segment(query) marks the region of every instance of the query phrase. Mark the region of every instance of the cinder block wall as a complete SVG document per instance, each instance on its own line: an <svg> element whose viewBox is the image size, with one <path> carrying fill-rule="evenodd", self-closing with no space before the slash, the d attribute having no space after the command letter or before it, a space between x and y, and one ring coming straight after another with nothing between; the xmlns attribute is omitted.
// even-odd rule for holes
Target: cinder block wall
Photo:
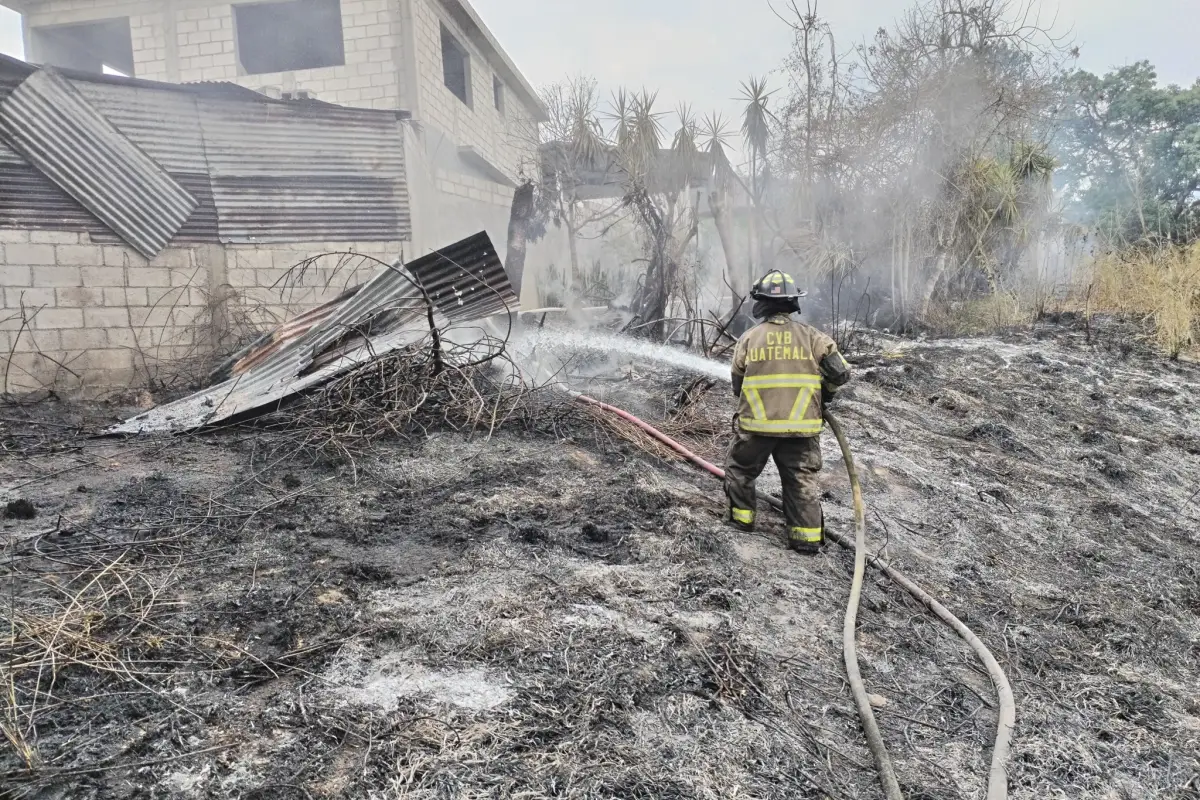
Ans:
<svg viewBox="0 0 1200 800"><path fill-rule="evenodd" d="M505 87L506 102L503 114L495 108L493 90L494 70L484 55L442 8L439 0L410 0L413 4L413 34L419 81L419 112L422 120L445 132L458 144L472 146L514 181L523 172L529 173L535 158L537 131L532 112L509 85ZM470 55L472 105L468 106L445 86L443 79L441 32L443 23Z"/></svg>
<svg viewBox="0 0 1200 800"><path fill-rule="evenodd" d="M320 258L296 280L285 280L294 265L324 252L356 250L388 262L400 254L401 243L376 243L367 247L338 243L306 243L279 247L206 245L166 249L150 262L125 246L93 244L85 233L0 229L0 285L4 299L0 314L0 393L17 394L44 389L68 392L165 385L184 385L204 374L218 355L259 330L264 330L337 296L347 286L365 281L378 267L365 259Z"/></svg>
<svg viewBox="0 0 1200 800"><path fill-rule="evenodd" d="M325 242L271 246L252 246L230 245L225 248L226 285L232 294L226 327L234 333L245 330L247 326L257 329L270 329L303 312L335 298L348 288L365 282L384 266L378 262L393 263L402 253L407 256L411 248L403 242L358 244L342 242Z"/></svg>

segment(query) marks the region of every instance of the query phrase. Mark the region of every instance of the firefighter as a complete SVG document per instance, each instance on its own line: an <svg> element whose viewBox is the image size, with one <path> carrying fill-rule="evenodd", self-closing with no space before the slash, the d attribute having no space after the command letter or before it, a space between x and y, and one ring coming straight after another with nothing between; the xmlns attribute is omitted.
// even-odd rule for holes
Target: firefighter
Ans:
<svg viewBox="0 0 1200 800"><path fill-rule="evenodd" d="M784 511L790 548L801 553L816 554L824 542L824 524L817 479L822 463L819 437L823 427L823 407L850 377L849 366L829 336L793 318L806 292L798 291L792 276L773 270L752 287L753 316L763 321L745 333L736 346L732 366L733 393L739 398L734 435L727 454L725 488L729 505L728 518L737 528L753 531L756 517L756 480L772 456L781 477Z"/></svg>

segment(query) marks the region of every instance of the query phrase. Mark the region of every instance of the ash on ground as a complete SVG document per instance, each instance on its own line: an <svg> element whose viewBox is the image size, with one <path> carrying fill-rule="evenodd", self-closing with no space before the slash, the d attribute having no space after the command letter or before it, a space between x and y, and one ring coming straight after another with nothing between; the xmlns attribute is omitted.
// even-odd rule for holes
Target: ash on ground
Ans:
<svg viewBox="0 0 1200 800"><path fill-rule="evenodd" d="M770 514L754 536L725 528L721 488L709 477L566 403L534 427L433 433L337 458L307 458L286 431L243 428L171 439L89 440L101 420L45 404L4 410L1 502L22 499L38 513L3 518L6 612L3 798L872 798L881 796L843 675L840 631L853 557L833 546L814 559L786 552L780 522ZM1200 369L1084 343L1082 333L1056 328L1006 338L909 344L857 358L854 384L838 401L864 478L872 545L961 616L1001 660L1018 698L1009 794L1014 798L1200 798ZM994 692L971 651L897 587L869 573L858 630L863 673L908 798L981 798L996 721ZM727 388L647 368L608 389L712 459L719 459L733 406ZM831 527L852 529L848 483L831 437L826 437L826 514Z"/></svg>

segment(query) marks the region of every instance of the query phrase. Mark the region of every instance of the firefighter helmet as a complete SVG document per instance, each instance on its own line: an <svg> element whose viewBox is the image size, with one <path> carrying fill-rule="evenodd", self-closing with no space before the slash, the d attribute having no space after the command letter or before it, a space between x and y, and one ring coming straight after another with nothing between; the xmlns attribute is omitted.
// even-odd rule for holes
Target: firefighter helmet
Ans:
<svg viewBox="0 0 1200 800"><path fill-rule="evenodd" d="M782 300L792 300L796 301L807 296L807 292L798 289L793 279L790 275L777 270L773 270L765 275L752 287L751 294L752 299L763 301Z"/></svg>

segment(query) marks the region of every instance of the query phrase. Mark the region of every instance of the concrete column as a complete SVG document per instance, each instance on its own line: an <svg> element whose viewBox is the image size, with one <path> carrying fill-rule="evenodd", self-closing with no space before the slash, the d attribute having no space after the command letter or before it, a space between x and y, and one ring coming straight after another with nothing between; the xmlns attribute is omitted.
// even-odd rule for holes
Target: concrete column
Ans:
<svg viewBox="0 0 1200 800"><path fill-rule="evenodd" d="M415 16L413 4L425 0L394 0L398 5L400 28L396 36L398 52L394 55L394 67L398 84L404 90L402 100L414 120L422 120L420 104L420 75L419 75Z"/></svg>
<svg viewBox="0 0 1200 800"><path fill-rule="evenodd" d="M30 14L22 12L21 15L22 33L24 57L26 61L33 62L35 57L33 52L32 45Z"/></svg>
<svg viewBox="0 0 1200 800"><path fill-rule="evenodd" d="M229 304L234 293L228 281L227 254L224 246L219 244L197 245L195 252L198 266L206 270L207 276L208 305L211 317L210 346L214 353L220 352L232 333L230 323Z"/></svg>
<svg viewBox="0 0 1200 800"><path fill-rule="evenodd" d="M437 200L432 169L426 156L422 133L413 126L404 126L403 139L405 150L405 167L411 222L411 244L408 255L410 259L427 254L433 246L433 238L424 230L427 220L436 220L435 213L425 214L427 210L432 211Z"/></svg>
<svg viewBox="0 0 1200 800"><path fill-rule="evenodd" d="M181 83L180 70L178 34L177 24L178 18L176 0L164 0L163 11L163 27L165 43L165 63L168 83Z"/></svg>

